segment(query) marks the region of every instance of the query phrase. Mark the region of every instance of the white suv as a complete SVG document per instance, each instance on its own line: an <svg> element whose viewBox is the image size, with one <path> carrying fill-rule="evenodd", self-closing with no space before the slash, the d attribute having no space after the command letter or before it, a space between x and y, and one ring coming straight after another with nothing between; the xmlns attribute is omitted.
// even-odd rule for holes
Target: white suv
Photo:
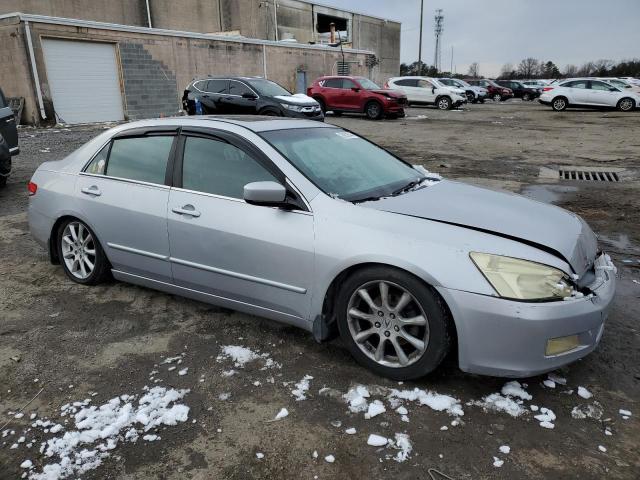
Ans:
<svg viewBox="0 0 640 480"><path fill-rule="evenodd" d="M632 92L626 92L605 81L587 78L565 80L545 87L539 99L540 103L551 106L556 111L562 111L569 107L593 107L597 108L606 107L616 108L622 111L631 111L640 106L640 95Z"/></svg>
<svg viewBox="0 0 640 480"><path fill-rule="evenodd" d="M459 88L449 87L443 84L436 79L428 77L414 76L407 76L390 78L385 84L385 88L400 90L407 96L408 103L419 104L435 105L442 110L448 110L452 108L457 107L467 102L465 91Z"/></svg>

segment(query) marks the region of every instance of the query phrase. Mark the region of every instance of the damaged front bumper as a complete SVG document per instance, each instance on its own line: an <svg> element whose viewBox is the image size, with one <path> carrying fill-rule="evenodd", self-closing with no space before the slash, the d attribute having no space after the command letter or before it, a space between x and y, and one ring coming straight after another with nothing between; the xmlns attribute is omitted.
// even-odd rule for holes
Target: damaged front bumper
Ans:
<svg viewBox="0 0 640 480"><path fill-rule="evenodd" d="M528 377L550 371L584 357L595 349L602 336L605 322L614 296L616 283L615 268L608 255L602 253L594 263L595 279L587 288L591 293L581 298L572 298L561 301L536 303L513 301L495 297L439 287L438 290L450 308L457 329L460 367L462 371L487 375L511 377ZM550 342L570 337L576 346L557 354L548 354Z"/></svg>

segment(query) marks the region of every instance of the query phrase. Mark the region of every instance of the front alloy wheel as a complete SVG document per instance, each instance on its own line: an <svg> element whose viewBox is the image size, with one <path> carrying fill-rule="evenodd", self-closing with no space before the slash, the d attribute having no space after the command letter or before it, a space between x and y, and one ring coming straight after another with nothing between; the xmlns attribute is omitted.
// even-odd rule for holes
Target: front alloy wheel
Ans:
<svg viewBox="0 0 640 480"><path fill-rule="evenodd" d="M634 106L635 106L634 101L630 98L624 98L622 99L621 99L618 105L618 109L621 111L626 112L633 110Z"/></svg>
<svg viewBox="0 0 640 480"><path fill-rule="evenodd" d="M365 112L366 116L370 119L376 120L381 118L383 113L382 107L379 103L375 101L371 101L366 105Z"/></svg>
<svg viewBox="0 0 640 480"><path fill-rule="evenodd" d="M555 99L554 99L552 103L552 106L553 110L558 111L562 111L566 109L567 107L567 101L563 97L559 97Z"/></svg>
<svg viewBox="0 0 640 480"><path fill-rule="evenodd" d="M497 94L494 94L492 98L494 102L498 102L501 101L502 97L500 94L496 93Z"/></svg>
<svg viewBox="0 0 640 480"><path fill-rule="evenodd" d="M384 267L373 267L358 272L346 281L339 295L338 327L352 354L358 362L379 374L396 379L408 379L423 376L437 367L449 349L450 340L446 313L439 298L436 294L419 280L406 272Z"/></svg>
<svg viewBox="0 0 640 480"><path fill-rule="evenodd" d="M522 99L524 101L530 101L531 99L531 95L528 93L524 93Z"/></svg>
<svg viewBox="0 0 640 480"><path fill-rule="evenodd" d="M447 97L441 97L438 101L437 103L438 109L443 110L447 110L451 109L452 105L452 104L451 100Z"/></svg>

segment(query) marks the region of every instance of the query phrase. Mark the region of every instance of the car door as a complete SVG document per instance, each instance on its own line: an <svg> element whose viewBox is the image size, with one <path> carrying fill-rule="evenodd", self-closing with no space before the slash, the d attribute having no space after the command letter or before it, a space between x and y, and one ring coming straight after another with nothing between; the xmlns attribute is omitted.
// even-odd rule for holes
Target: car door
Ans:
<svg viewBox="0 0 640 480"><path fill-rule="evenodd" d="M618 101L621 97L621 92L615 87L605 82L592 80L587 91L590 104L594 105L615 107Z"/></svg>
<svg viewBox="0 0 640 480"><path fill-rule="evenodd" d="M566 92L568 96L569 103L583 105L590 105L591 101L588 90L588 80L575 80L562 85L563 88L567 88Z"/></svg>
<svg viewBox="0 0 640 480"><path fill-rule="evenodd" d="M17 154L19 150L18 145L18 138L17 127L14 112L10 107L2 91L0 89L0 133L9 147L9 151L13 155Z"/></svg>
<svg viewBox="0 0 640 480"><path fill-rule="evenodd" d="M229 80L229 90L227 95L222 96L222 101L224 105L223 109L225 114L254 114L258 113L256 108L258 95L249 87L240 81L234 80ZM248 96L252 94L252 98Z"/></svg>
<svg viewBox="0 0 640 480"><path fill-rule="evenodd" d="M426 103L434 103L437 96L436 92L437 88L434 84L429 81L425 79L419 79L418 84L417 91L421 102Z"/></svg>
<svg viewBox="0 0 640 480"><path fill-rule="evenodd" d="M228 89L229 79L209 79L204 86L205 91L201 94L200 98L206 113L223 114L227 113L223 100L224 96L228 95Z"/></svg>
<svg viewBox="0 0 640 480"><path fill-rule="evenodd" d="M421 102L420 97L419 89L417 87L418 79L403 78L405 79L400 79L393 82L392 88L397 89L404 93L407 97L407 102Z"/></svg>
<svg viewBox="0 0 640 480"><path fill-rule="evenodd" d="M166 183L172 172L171 161L177 137L177 127L170 129L134 129L114 138L98 152L78 178L75 193L81 213L95 232L114 269L130 274L170 283L172 277L169 256L169 242L167 228L167 204L169 197L169 187Z"/></svg>
<svg viewBox="0 0 640 480"><path fill-rule="evenodd" d="M178 286L224 298L240 304L258 306L263 312L276 311L300 318L308 318L313 274L314 247L313 217L309 211L283 209L249 204L243 200L243 186L254 181L277 181L284 184L285 178L268 159L249 143L232 134L207 130L185 130L180 140L179 157L169 198L168 225L174 282Z"/></svg>
<svg viewBox="0 0 640 480"><path fill-rule="evenodd" d="M324 97L325 104L328 110L344 108L344 99L343 94L344 92L342 88L343 80L342 78L330 78L323 81L321 94L322 93Z"/></svg>
<svg viewBox="0 0 640 480"><path fill-rule="evenodd" d="M341 95L343 108L346 110L364 110L362 87L354 81L350 79L344 78L342 81L342 90Z"/></svg>

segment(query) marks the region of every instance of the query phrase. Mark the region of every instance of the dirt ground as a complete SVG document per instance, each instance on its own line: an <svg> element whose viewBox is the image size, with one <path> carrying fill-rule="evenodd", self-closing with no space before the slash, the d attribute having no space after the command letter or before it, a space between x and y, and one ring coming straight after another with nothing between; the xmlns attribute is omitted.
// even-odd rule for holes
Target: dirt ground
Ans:
<svg viewBox="0 0 640 480"><path fill-rule="evenodd" d="M574 210L589 222L620 269L617 297L599 348L590 356L557 372L568 381L553 388L542 384L546 376L521 380L534 399L523 403L551 409L557 417L554 429L541 428L532 411L518 417L486 410L472 403L500 390L507 380L460 373L452 357L432 376L402 385L376 376L355 364L338 340L318 345L307 333L288 326L115 281L95 288L70 283L59 266L50 265L45 251L33 242L28 234L26 183L35 169L44 160L59 159L101 131L105 125L42 129L22 128L20 134L21 154L14 159L15 170L6 189L0 191L0 428L0 467L0 479L19 478L25 470L19 464L30 458L38 472L52 460L39 452L40 444L53 436L31 426L30 413L60 422L60 406L88 398L97 406L120 394L142 394L145 384L190 389L182 401L190 408L188 421L159 429L160 441L120 442L101 466L81 476L87 479L117 478L122 479L259 479L427 478L431 467L455 479L640 478L640 167L640 113L585 111L554 112L538 104L513 101L498 104L472 105L458 112L412 107L405 119L374 122L356 117L330 117L326 120L362 134L403 157L450 178L518 192ZM414 402L405 402L409 423L391 409L386 388L411 389L416 387L458 398L465 414L458 418ZM549 172L559 166L619 167L620 183L566 181ZM351 413L341 395L357 384L366 385L373 398L384 401L387 412L366 420L362 413ZM230 359L218 358L224 345L240 345L268 355L278 364L269 369L263 358L250 363L229 377L222 374L235 367ZM406 462L395 461L399 449L366 445L371 432L393 439L396 433L407 433L413 448ZM297 401L291 392L305 375L312 376L306 400ZM183 355L180 368L189 367L184 376L160 362L174 355ZM574 419L571 412L576 406L592 407L593 417ZM20 419L12 415L42 389ZM587 400L576 395L578 385L587 388L594 396ZM290 416L272 421L283 406ZM618 409L630 410L633 414L625 420ZM505 462L500 468L493 465L495 456ZM502 445L510 446L510 454L498 452ZM344 431L354 426L357 434L347 435ZM334 464L323 460L329 454L335 457Z"/></svg>

